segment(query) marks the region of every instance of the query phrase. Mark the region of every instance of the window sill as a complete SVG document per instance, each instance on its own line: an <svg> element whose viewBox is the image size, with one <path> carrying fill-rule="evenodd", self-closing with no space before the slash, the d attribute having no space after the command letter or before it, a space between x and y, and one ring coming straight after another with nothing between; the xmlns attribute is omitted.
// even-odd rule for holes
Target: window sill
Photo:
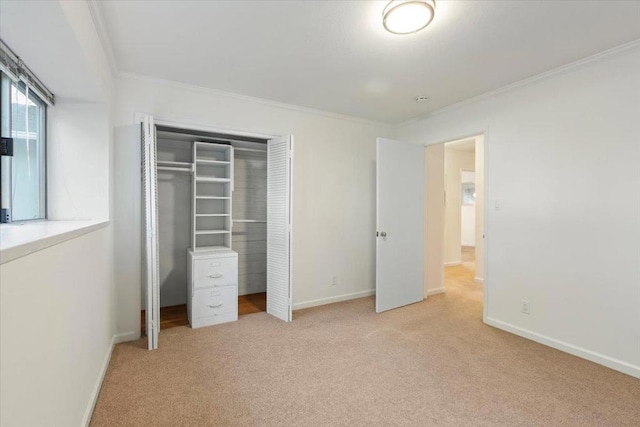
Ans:
<svg viewBox="0 0 640 427"><path fill-rule="evenodd" d="M40 221L0 225L0 265L16 259L78 237L109 225L109 221L103 220L82 220L80 221Z"/></svg>

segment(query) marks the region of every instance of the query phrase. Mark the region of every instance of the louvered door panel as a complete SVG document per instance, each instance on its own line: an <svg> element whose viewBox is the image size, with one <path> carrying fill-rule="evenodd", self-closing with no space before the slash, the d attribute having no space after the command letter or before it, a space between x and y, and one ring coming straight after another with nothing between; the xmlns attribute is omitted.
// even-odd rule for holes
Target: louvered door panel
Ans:
<svg viewBox="0 0 640 427"><path fill-rule="evenodd" d="M157 179L156 166L157 162L156 151L157 153L155 127L152 116L143 116L141 125L143 193L144 201L145 247L145 272L144 276L146 295L146 305L145 309L146 321L146 328L148 339L148 350L156 349L158 345L159 320L159 268L157 232L158 214Z"/></svg>
<svg viewBox="0 0 640 427"><path fill-rule="evenodd" d="M291 162L292 136L268 140L267 175L267 313L287 322L291 320Z"/></svg>

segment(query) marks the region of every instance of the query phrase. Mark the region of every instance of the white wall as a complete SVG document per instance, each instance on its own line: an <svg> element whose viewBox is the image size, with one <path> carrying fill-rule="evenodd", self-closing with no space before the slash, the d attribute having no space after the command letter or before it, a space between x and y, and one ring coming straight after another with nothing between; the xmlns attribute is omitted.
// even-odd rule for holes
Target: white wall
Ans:
<svg viewBox="0 0 640 427"><path fill-rule="evenodd" d="M445 145L445 190L446 194L445 211L445 228L444 259L445 265L455 265L460 264L461 260L461 194L461 170L473 171L475 168L475 160L473 152L460 151Z"/></svg>
<svg viewBox="0 0 640 427"><path fill-rule="evenodd" d="M0 424L4 426L76 426L88 422L115 336L116 325L115 306L116 292L113 279L113 228L106 227L4 264L0 267L0 352ZM23 2L3 1L0 17L0 36L56 95L56 105L48 109L47 169L49 218L56 220L83 219L109 219L112 208L112 176L114 80L86 2Z"/></svg>
<svg viewBox="0 0 640 427"><path fill-rule="evenodd" d="M423 120L404 125L398 131L399 138L425 144L432 144L484 132L487 161L487 255L485 322L640 377L640 209L640 192L631 190L640 182L640 116L640 45L632 45L510 89L436 113ZM522 299L530 301L530 315L520 312Z"/></svg>
<svg viewBox="0 0 640 427"><path fill-rule="evenodd" d="M48 139L47 144L48 172L48 218L55 220L108 219L110 215L110 150L112 137L109 104L64 102L58 103L48 111Z"/></svg>
<svg viewBox="0 0 640 427"><path fill-rule="evenodd" d="M131 132L135 111L151 114L157 118L196 125L281 135L294 134L293 218L294 228L293 255L293 292L294 308L331 301L335 298L369 295L374 287L375 235L375 138L392 136L393 130L387 126L364 121L289 107L239 96L226 95L210 90L155 80L127 77L118 81L117 124L121 133ZM130 217L133 212L139 212L139 188L132 188L131 183L139 183L139 164L132 160L139 158L139 145L129 137L116 141L116 177L124 187L117 184L116 205L126 202L127 210L120 219L116 213L116 227L126 227L130 236L140 236L139 221ZM132 265L140 261L139 249L129 246L128 240L117 243L116 256L129 265L124 275L116 264L121 300L131 301L139 298L140 276ZM139 312L123 306L119 314L120 332L139 331ZM338 278L336 286L331 285L333 275Z"/></svg>
<svg viewBox="0 0 640 427"><path fill-rule="evenodd" d="M113 339L113 288L111 282L111 232L109 228L104 228L4 264L0 267L0 426L78 426L82 424L92 403L97 383L101 376Z"/></svg>
<svg viewBox="0 0 640 427"><path fill-rule="evenodd" d="M114 213L113 218L114 240L114 278L116 289L116 331L122 334L128 334L129 340L140 336L140 321L142 297L141 291L142 263L141 255L142 251L142 228L141 185L141 150L134 147L140 145L140 128L131 125L116 127L115 132L114 161ZM118 173L123 170L130 171L129 173Z"/></svg>
<svg viewBox="0 0 640 427"><path fill-rule="evenodd" d="M461 204L461 245L466 246L475 247L476 233L475 202L471 205ZM475 183L475 172L467 171L461 171L461 183Z"/></svg>

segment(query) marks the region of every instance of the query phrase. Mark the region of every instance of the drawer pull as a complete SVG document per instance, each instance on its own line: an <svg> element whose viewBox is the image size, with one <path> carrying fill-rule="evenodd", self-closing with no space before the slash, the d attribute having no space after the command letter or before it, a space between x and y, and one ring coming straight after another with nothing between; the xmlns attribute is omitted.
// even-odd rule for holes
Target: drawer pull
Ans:
<svg viewBox="0 0 640 427"><path fill-rule="evenodd" d="M218 308L222 306L223 304L224 303L220 303L216 305L212 304L207 304L208 307L213 308Z"/></svg>
<svg viewBox="0 0 640 427"><path fill-rule="evenodd" d="M223 277L223 274L219 273L215 273L215 274L208 275L209 278L215 279Z"/></svg>

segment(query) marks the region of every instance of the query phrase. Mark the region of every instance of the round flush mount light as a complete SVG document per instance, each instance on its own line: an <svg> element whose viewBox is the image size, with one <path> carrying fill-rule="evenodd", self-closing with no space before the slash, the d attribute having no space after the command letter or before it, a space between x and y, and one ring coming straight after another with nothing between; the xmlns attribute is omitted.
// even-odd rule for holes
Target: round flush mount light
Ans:
<svg viewBox="0 0 640 427"><path fill-rule="evenodd" d="M429 97L425 96L419 96L415 98L415 102L418 103L425 103L429 101Z"/></svg>
<svg viewBox="0 0 640 427"><path fill-rule="evenodd" d="M394 34L410 34L418 32L428 26L433 19L435 14L435 0L391 0L385 7L383 11L383 25L386 30Z"/></svg>

